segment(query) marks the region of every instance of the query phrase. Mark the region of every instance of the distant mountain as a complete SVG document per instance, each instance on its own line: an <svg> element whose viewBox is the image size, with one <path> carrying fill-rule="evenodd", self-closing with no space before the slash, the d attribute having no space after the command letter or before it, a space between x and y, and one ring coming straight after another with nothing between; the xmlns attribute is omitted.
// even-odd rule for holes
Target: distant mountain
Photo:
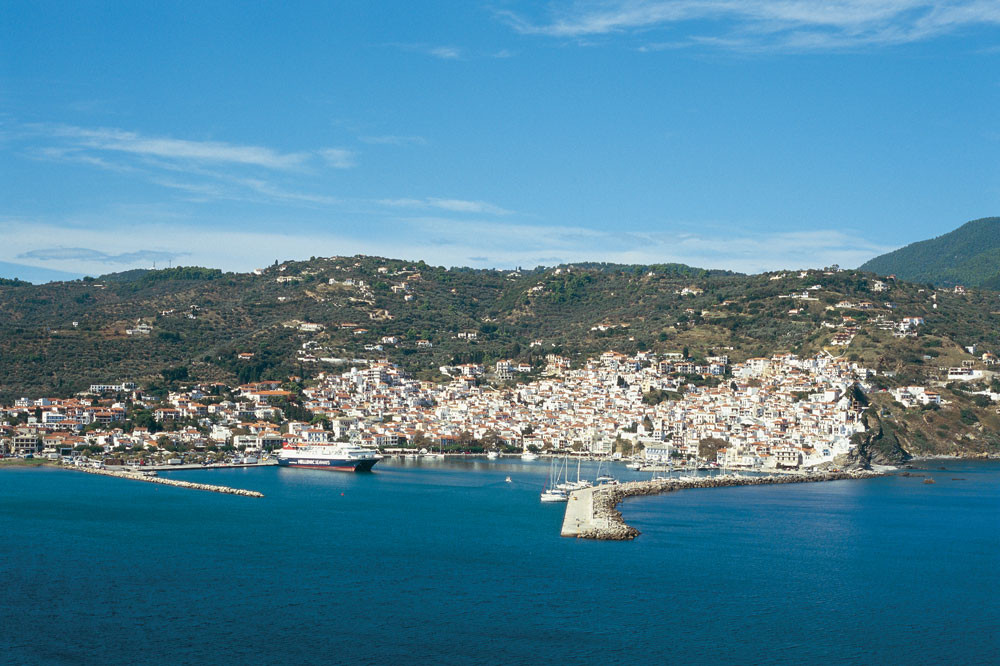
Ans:
<svg viewBox="0 0 1000 666"><path fill-rule="evenodd" d="M942 286L964 285L996 290L1000 290L1000 217L990 217L971 221L953 231L933 239L917 242L875 258L862 265L859 270L872 272L882 275L894 274L897 278L915 282L931 283Z"/></svg>
<svg viewBox="0 0 1000 666"><path fill-rule="evenodd" d="M20 279L37 284L59 281L75 280L81 278L82 274L37 267L14 263L0 262L0 278Z"/></svg>

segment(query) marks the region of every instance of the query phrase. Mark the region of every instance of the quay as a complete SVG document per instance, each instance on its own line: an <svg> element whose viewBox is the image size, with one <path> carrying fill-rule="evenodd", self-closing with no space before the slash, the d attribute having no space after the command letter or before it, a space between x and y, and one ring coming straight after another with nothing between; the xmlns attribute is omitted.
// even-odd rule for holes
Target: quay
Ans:
<svg viewBox="0 0 1000 666"><path fill-rule="evenodd" d="M653 495L687 489L779 484L874 478L885 476L884 472L864 470L775 477L753 477L733 475L679 479L628 482L619 484L598 486L571 492L567 504L560 536L599 540L631 540L640 534L638 530L626 524L618 508L621 502L631 496Z"/></svg>
<svg viewBox="0 0 1000 666"><path fill-rule="evenodd" d="M104 469L89 467L63 467L66 469L113 477L185 488L252 497L265 497L261 492L234 488L225 486L195 483L149 475L138 472ZM176 465L170 469L177 469Z"/></svg>
<svg viewBox="0 0 1000 666"><path fill-rule="evenodd" d="M128 465L122 466L114 466L108 465L104 468L114 471L144 472L147 471L177 471L223 469L232 468L251 468L271 466L275 466L279 463L275 459L254 463L211 463L207 465L198 463L186 464L178 464L172 465L168 464L137 466Z"/></svg>

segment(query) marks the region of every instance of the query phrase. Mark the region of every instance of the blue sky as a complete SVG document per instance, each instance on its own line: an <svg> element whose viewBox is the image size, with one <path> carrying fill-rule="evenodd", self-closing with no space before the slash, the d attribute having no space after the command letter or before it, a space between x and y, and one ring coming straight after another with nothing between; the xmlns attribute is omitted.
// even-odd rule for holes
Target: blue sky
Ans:
<svg viewBox="0 0 1000 666"><path fill-rule="evenodd" d="M456 265L511 267L588 260L649 263L673 261L752 272L838 263L852 267L888 249L949 231L967 220L1000 213L1000 1L839 0L705 0L574 2L490 2L58 3L7 1L0 19L0 274L40 280L60 274L98 274L138 267L199 264L243 271L284 259L365 253Z"/></svg>

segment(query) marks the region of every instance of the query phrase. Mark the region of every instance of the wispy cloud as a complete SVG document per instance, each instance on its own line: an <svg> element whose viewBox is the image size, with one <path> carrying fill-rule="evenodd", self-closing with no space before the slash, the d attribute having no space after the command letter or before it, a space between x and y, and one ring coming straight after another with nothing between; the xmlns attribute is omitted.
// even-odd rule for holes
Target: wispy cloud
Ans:
<svg viewBox="0 0 1000 666"><path fill-rule="evenodd" d="M253 145L240 145L217 141L198 141L170 138L145 136L137 133L118 129L101 128L95 129L59 125L50 128L49 133L51 137L64 139L81 149L89 149L106 152L119 152L164 159L213 163L227 163L256 166L271 169L288 169L302 166L310 157L308 152L284 153L265 147Z"/></svg>
<svg viewBox="0 0 1000 666"><path fill-rule="evenodd" d="M420 237L427 246L478 266L546 265L587 261L603 261L644 264L672 262L752 273L789 268L817 267L836 263L846 266L855 266L893 248L869 242L859 234L836 230L820 230L801 232L743 233L724 227L702 233L610 231L579 227L464 221L442 218L413 218L407 222L420 230ZM489 262L474 261L474 257L481 257L488 251Z"/></svg>
<svg viewBox="0 0 1000 666"><path fill-rule="evenodd" d="M123 161L128 158L143 160L143 165L151 163L181 165L185 168L202 165L259 168L270 171L300 171L321 163L336 168L349 168L356 165L356 154L351 150L335 147L328 147L292 152L285 152L258 145L233 143L211 140L195 140L145 135L137 132L114 128L90 128L59 124L55 125L34 124L25 126L20 135L47 144L31 148L36 155L53 159L73 160L83 162L87 160L98 166L130 167L132 163Z"/></svg>
<svg viewBox="0 0 1000 666"><path fill-rule="evenodd" d="M427 49L427 53L435 57L443 59L458 59L463 55L460 48L448 46L438 46Z"/></svg>
<svg viewBox="0 0 1000 666"><path fill-rule="evenodd" d="M402 50L421 54L444 60L458 60L464 58L464 50L460 47L448 45L437 45L425 43L390 43L385 45Z"/></svg>
<svg viewBox="0 0 1000 666"><path fill-rule="evenodd" d="M578 39L624 33L645 39L650 35L684 28L689 36L664 40L653 39L643 45L646 50L673 48L679 45L705 45L723 49L781 48L795 50L825 50L901 44L930 39L971 27L1000 25L1000 4L994 0L732 0L613 0L579 2L574 0L554 4L546 16L535 18L511 12L501 13L502 17L519 33Z"/></svg>
<svg viewBox="0 0 1000 666"><path fill-rule="evenodd" d="M286 152L259 145L246 145L210 140L202 141L152 136L116 128L89 128L66 125L36 125L25 125L16 137L27 144L21 151L24 156L34 159L83 165L128 175L158 186L185 193L188 201L228 200L254 202L279 202L326 206L342 200L322 193L301 191L301 181L329 169L350 169L357 165L357 152L345 148L329 147L292 152Z"/></svg>
<svg viewBox="0 0 1000 666"><path fill-rule="evenodd" d="M510 215L514 212L488 202L448 198L437 198L431 197L420 199L413 198L385 199L376 202L382 205L395 207L419 209L424 208L434 208L451 212L496 215Z"/></svg>
<svg viewBox="0 0 1000 666"><path fill-rule="evenodd" d="M125 227L97 228L80 220L53 221L0 220L0 260L90 274L104 273L109 263L121 268L139 267L184 256L185 263L243 271L278 260L330 255L363 253L426 261L441 265L509 268L586 261L602 261L644 264L672 262L753 273L768 270L816 267L832 264L855 266L892 248L869 242L860 233L844 230L763 233L741 232L730 226L701 225L698 233L631 231L608 231L572 226L518 224L466 217L432 216L378 220L378 227L392 231L373 236L360 233L352 220L326 221L320 226L293 226L263 219L229 230L199 226L194 219L180 220L139 212L132 219L126 214L116 216ZM42 247L39 238L59 238L66 247Z"/></svg>
<svg viewBox="0 0 1000 666"><path fill-rule="evenodd" d="M428 144L427 140L421 136L380 135L376 136L362 136L357 138L364 143L379 145L393 145L397 146L416 145L422 146Z"/></svg>
<svg viewBox="0 0 1000 666"><path fill-rule="evenodd" d="M347 169L356 166L354 151L338 148L329 148L318 151L329 166L340 169Z"/></svg>

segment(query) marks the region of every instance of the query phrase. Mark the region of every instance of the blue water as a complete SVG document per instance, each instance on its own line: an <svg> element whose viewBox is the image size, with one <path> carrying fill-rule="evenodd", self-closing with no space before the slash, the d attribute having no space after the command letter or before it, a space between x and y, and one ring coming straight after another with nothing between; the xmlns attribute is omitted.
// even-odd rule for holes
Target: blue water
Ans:
<svg viewBox="0 0 1000 666"><path fill-rule="evenodd" d="M50 469L0 469L0 662L74 664L141 663L586 663L999 663L1000 656L1000 463L928 463L935 485L908 478L687 491L625 502L622 513L643 533L635 542L591 542L557 537L564 506L539 504L547 463L448 461L420 464L382 462L370 476L279 468L174 472L173 477L261 490L265 499L228 496Z"/></svg>

